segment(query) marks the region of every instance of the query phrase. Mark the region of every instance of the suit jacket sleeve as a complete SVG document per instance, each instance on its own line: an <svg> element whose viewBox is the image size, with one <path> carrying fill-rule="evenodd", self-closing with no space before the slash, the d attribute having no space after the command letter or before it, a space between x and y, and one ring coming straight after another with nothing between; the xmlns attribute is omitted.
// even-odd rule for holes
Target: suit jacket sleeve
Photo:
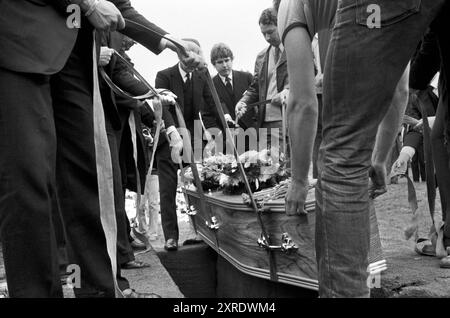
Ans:
<svg viewBox="0 0 450 318"><path fill-rule="evenodd" d="M168 75L163 72L158 72L155 81L155 88L160 89L158 88L165 89L169 89L170 91L170 83ZM165 123L165 127L176 126L176 124L171 112L170 113L169 108L174 106L165 106L163 112L163 118Z"/></svg>
<svg viewBox="0 0 450 318"><path fill-rule="evenodd" d="M404 138L403 146L408 146L412 147L417 151L418 148L423 139L423 137L422 133L415 131L412 130L407 132Z"/></svg>
<svg viewBox="0 0 450 318"><path fill-rule="evenodd" d="M440 54L439 46L435 32L429 31L424 37L420 47L414 58L411 63L410 76L410 87L414 89L422 90L426 89L429 84L435 75L439 70L441 61Z"/></svg>
<svg viewBox="0 0 450 318"><path fill-rule="evenodd" d="M113 70L112 78L114 83L122 89L127 92L133 95L137 96L146 94L148 92L148 88L140 81L134 77L132 73L128 69L127 65L121 60L117 59L115 66Z"/></svg>
<svg viewBox="0 0 450 318"><path fill-rule="evenodd" d="M219 119L219 115L217 110L215 104L211 91L205 80L204 82L203 91L203 97L204 103L201 105L203 106L201 110L202 116L203 121L206 129L212 128L213 127L217 127L216 117L218 119ZM210 76L207 74L203 74L203 76ZM227 111L226 110L225 114L229 112ZM221 104L220 107L222 107L223 108Z"/></svg>
<svg viewBox="0 0 450 318"><path fill-rule="evenodd" d="M155 31L163 35L168 33L162 29L149 21L133 8L129 0L108 0L116 5L116 6L121 12L124 18L140 24L141 26L137 26L131 23L126 23L125 29L119 31L128 36L141 44L147 48L155 54L159 54L161 51L160 46L159 48L162 37L151 31Z"/></svg>
<svg viewBox="0 0 450 318"><path fill-rule="evenodd" d="M244 94L240 101L245 103L247 104L251 104L259 101L259 75L262 64L258 57L257 60L255 64L255 70L253 78L247 90Z"/></svg>
<svg viewBox="0 0 450 318"><path fill-rule="evenodd" d="M247 86L250 86L253 80L253 77L251 73L246 73L247 75Z"/></svg>

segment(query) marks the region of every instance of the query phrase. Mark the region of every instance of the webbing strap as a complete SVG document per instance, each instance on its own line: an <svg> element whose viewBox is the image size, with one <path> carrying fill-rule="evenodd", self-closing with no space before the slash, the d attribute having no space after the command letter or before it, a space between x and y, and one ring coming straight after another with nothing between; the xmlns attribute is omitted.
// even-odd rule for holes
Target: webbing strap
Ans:
<svg viewBox="0 0 450 318"><path fill-rule="evenodd" d="M185 157L186 155L187 160L190 164L191 169L194 177L194 181L199 195L200 209L209 216L209 222L216 218L211 211L206 205L206 200L205 196L201 182L200 175L197 168L191 144L191 137L186 125L183 114L180 107L178 103L176 103L175 106L176 115L178 120L179 126L185 130L188 135L188 140L183 140L183 151L186 152L182 155ZM214 233L218 250L220 250L219 248L220 246L216 231Z"/></svg>
<svg viewBox="0 0 450 318"><path fill-rule="evenodd" d="M206 69L204 75L206 81L212 94L215 104L217 110L226 134L226 137L231 143L238 167L244 181L245 187L249 196L251 204L255 213L262 232L262 239L266 241L269 246L272 246L271 241L261 216L261 212L255 200L247 177L245 173L244 167L240 161L239 154L236 148L233 137L230 130L227 122L225 116L223 109L221 106L220 99L208 69ZM271 280L278 281L277 268L274 250L269 249L268 252L269 256L270 268L270 272Z"/></svg>
<svg viewBox="0 0 450 318"><path fill-rule="evenodd" d="M428 119L428 115L425 110L423 103L419 99L420 109L422 115L423 121L423 138L425 166L426 173L427 195L429 209L430 215L434 229L434 233L438 233L438 229L436 229L434 217L435 213L436 186L435 179L435 172L432 153L431 144L431 129L429 125Z"/></svg>
<svg viewBox="0 0 450 318"><path fill-rule="evenodd" d="M106 132L105 118L99 85L97 58L96 33L97 32L93 31L93 109L94 137L98 186L100 214L101 222L105 235L107 250L110 260L116 297L124 297L118 286L116 278L117 272L117 260L116 256L117 246L117 225L116 220L113 187L113 175L110 149Z"/></svg>
<svg viewBox="0 0 450 318"><path fill-rule="evenodd" d="M152 250L152 247L148 235L148 226L147 220L145 214L145 200L142 200L140 193L141 189L140 184L140 177L138 180L139 183L137 188L139 193L137 194L136 209L136 217L138 220L139 227L137 233L139 239L143 240L146 245L146 250L136 253L136 255L140 255L148 252ZM152 170L153 168L155 155L159 141L161 131L162 121L162 109L161 105L154 105L154 112L156 123L156 129L150 161L149 169L146 178L146 186L151 183L147 182L151 177ZM135 155L135 166L137 175L139 175L137 164L137 148L136 146ZM136 142L136 136L133 136L134 142ZM136 131L135 123L133 120L134 124L134 131ZM148 101L149 103L152 101Z"/></svg>
<svg viewBox="0 0 450 318"><path fill-rule="evenodd" d="M142 191L141 186L141 178L138 167L137 139L136 129L135 112L131 110L129 115L128 122L131 133L131 138L133 150L133 158L134 166L136 177L136 191L137 189L136 198L136 213L135 218L138 224L138 228L137 230L139 234L146 236L147 221L145 216L145 212L142 208L141 204L142 200L141 195ZM147 242L145 242L147 247Z"/></svg>

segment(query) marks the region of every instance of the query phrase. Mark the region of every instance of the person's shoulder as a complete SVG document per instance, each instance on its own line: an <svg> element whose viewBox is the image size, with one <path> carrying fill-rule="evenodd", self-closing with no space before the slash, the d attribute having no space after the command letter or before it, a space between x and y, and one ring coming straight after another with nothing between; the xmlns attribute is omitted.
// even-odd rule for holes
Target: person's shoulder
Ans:
<svg viewBox="0 0 450 318"><path fill-rule="evenodd" d="M159 75L166 75L166 76L171 74L172 73L173 73L178 70L178 65L174 65L174 66L169 67L165 69L161 70L156 74Z"/></svg>
<svg viewBox="0 0 450 318"><path fill-rule="evenodd" d="M264 58L270 48L270 46L269 46L265 48L258 53L257 58L257 59Z"/></svg>
<svg viewBox="0 0 450 318"><path fill-rule="evenodd" d="M233 70L233 76L246 78L248 77L252 77L252 74L248 72L244 71L241 71Z"/></svg>

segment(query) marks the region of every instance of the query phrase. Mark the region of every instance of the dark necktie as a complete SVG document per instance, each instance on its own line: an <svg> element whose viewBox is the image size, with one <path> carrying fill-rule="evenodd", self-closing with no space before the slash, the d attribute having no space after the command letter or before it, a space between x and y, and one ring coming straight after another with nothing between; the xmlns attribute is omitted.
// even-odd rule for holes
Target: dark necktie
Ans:
<svg viewBox="0 0 450 318"><path fill-rule="evenodd" d="M225 85L228 91L232 96L233 94L233 88L231 82L231 80L227 75L226 80L226 85Z"/></svg>
<svg viewBox="0 0 450 318"><path fill-rule="evenodd" d="M188 88L191 86L191 82L190 73L187 73L186 76L185 87Z"/></svg>
<svg viewBox="0 0 450 318"><path fill-rule="evenodd" d="M279 47L275 47L274 55L275 63L276 64L278 63L280 56L280 51Z"/></svg>

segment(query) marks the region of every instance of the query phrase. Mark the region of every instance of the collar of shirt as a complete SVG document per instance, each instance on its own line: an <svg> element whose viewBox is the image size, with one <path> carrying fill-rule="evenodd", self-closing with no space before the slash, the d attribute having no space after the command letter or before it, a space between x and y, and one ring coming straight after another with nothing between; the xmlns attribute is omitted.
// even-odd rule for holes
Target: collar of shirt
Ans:
<svg viewBox="0 0 450 318"><path fill-rule="evenodd" d="M184 83L185 81L186 83L186 76L188 73L184 71L181 67L180 63L179 62L178 66L181 77ZM192 73L189 73L189 77L192 78Z"/></svg>
<svg viewBox="0 0 450 318"><path fill-rule="evenodd" d="M226 84L226 77L223 77L223 76L219 74L219 76L224 84L225 86ZM228 77L230 78L231 84L233 84L233 74L232 71Z"/></svg>

